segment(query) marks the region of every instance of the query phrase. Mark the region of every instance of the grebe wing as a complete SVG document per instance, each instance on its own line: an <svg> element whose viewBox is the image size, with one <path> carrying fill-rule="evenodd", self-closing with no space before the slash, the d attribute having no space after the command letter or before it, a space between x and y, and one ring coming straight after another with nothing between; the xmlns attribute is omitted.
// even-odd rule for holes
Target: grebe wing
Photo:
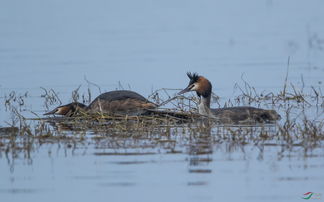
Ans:
<svg viewBox="0 0 324 202"><path fill-rule="evenodd" d="M212 113L217 117L221 119L227 120L233 122L250 121L263 122L276 121L281 119L280 115L274 110L269 110L258 108L246 106L242 106L238 107L232 107L224 108L212 109Z"/></svg>
<svg viewBox="0 0 324 202"><path fill-rule="evenodd" d="M93 102L98 99L104 100L107 101L112 101L128 99L134 99L139 100L145 102L149 102L146 98L139 94L133 91L125 90L115 90L117 91L112 91L104 93L98 96Z"/></svg>

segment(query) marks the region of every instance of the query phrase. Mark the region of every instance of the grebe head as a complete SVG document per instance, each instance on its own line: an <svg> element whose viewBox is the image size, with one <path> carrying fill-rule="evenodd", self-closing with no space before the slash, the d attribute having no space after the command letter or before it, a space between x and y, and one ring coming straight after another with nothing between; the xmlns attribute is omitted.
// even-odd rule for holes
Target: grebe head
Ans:
<svg viewBox="0 0 324 202"><path fill-rule="evenodd" d="M209 97L211 95L212 89L212 85L209 80L202 76L200 76L196 73L192 73L188 72L187 75L189 78L190 79L189 84L186 88L179 92L178 94L183 94L190 91L195 91L199 97L202 96L205 98Z"/></svg>
<svg viewBox="0 0 324 202"><path fill-rule="evenodd" d="M51 115L51 114L55 115L59 115L68 116L68 117L72 116L77 113L80 109L86 109L87 106L81 103L75 102L71 103L66 105L60 106L51 111L44 114L42 115Z"/></svg>

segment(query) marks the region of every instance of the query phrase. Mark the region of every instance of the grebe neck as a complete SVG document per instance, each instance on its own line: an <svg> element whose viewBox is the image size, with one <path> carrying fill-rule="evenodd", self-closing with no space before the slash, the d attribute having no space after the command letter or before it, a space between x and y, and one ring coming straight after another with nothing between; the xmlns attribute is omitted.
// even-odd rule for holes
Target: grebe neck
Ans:
<svg viewBox="0 0 324 202"><path fill-rule="evenodd" d="M206 116L213 117L214 117L214 116L211 111L210 108L211 95L207 95L209 96L202 96L200 97L200 101L198 106L198 110L199 114Z"/></svg>

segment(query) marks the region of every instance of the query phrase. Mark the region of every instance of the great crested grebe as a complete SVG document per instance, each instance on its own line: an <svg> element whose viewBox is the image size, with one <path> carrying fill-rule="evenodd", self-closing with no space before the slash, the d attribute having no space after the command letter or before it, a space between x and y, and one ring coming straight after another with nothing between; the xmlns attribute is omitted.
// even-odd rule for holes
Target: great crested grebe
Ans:
<svg viewBox="0 0 324 202"><path fill-rule="evenodd" d="M126 90L115 90L117 91L112 91L104 93L95 98L88 106L77 102L73 102L69 104L60 106L51 111L44 114L45 115L49 115L53 114L66 116L71 117L75 115L80 111L83 111L87 113L98 113L96 112L108 114L129 115L140 115L145 113L149 110L157 107L157 105L149 101L145 98L139 94L135 92Z"/></svg>
<svg viewBox="0 0 324 202"><path fill-rule="evenodd" d="M218 120L223 123L270 123L281 119L280 115L274 110L268 110L252 107L247 106L210 109L210 104L212 89L212 85L209 80L204 77L194 73L193 74L188 72L187 75L190 80L189 85L184 89L177 94L182 94L191 91L195 91L200 99L199 105L198 106L198 110L199 114L210 117L210 118L214 118Z"/></svg>

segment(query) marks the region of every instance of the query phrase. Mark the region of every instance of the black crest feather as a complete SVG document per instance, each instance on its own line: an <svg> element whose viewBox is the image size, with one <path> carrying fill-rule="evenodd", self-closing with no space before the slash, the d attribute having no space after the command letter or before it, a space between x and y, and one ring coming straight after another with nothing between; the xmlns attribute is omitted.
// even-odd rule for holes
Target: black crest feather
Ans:
<svg viewBox="0 0 324 202"><path fill-rule="evenodd" d="M199 75L196 73L187 72L187 76L189 77L190 81L189 85L190 85L198 81Z"/></svg>

